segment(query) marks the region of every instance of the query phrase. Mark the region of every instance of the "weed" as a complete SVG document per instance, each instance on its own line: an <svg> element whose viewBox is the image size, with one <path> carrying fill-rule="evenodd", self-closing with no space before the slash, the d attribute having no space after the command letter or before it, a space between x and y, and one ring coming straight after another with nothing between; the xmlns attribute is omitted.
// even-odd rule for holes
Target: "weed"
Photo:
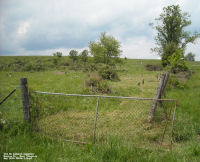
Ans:
<svg viewBox="0 0 200 162"><path fill-rule="evenodd" d="M118 74L117 73L115 69L110 66L105 66L101 68L98 72L99 75L104 79L109 80L113 80L111 81L115 80L115 81L119 80Z"/></svg>
<svg viewBox="0 0 200 162"><path fill-rule="evenodd" d="M93 76L89 76L91 77L85 80L85 84L87 88L85 90L86 92L103 93L109 93L111 92L111 88L109 87L108 82L104 80L99 76L96 74L91 75Z"/></svg>

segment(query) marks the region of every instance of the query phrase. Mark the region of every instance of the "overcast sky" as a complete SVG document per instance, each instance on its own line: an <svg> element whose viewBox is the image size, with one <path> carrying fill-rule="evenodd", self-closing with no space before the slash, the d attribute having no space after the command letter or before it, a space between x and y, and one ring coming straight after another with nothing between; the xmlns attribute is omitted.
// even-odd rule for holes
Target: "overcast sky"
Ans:
<svg viewBox="0 0 200 162"><path fill-rule="evenodd" d="M155 59L159 57L155 54L150 52L150 48L154 47L154 41L155 31L148 25L161 13L164 6L175 4L179 4L183 11L190 13L192 22L192 24L186 30L200 32L200 23L199 19L200 13L200 0L170 0L170 2L166 0L94 0L0 0L0 55L52 55L53 52L57 51L61 51L64 55L68 55L69 50L74 49L81 50L88 47L88 41L97 40L101 32L106 32L113 36L121 42L121 49L123 50L122 57L134 58ZM186 52L192 52L196 54L196 59L200 61L200 39L198 39L195 45L189 45Z"/></svg>

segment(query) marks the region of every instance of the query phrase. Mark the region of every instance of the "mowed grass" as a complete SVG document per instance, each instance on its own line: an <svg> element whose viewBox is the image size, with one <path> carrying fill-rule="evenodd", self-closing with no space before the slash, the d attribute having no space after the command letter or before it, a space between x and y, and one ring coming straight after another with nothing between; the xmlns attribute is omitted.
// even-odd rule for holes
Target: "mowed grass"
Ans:
<svg viewBox="0 0 200 162"><path fill-rule="evenodd" d="M39 116L33 128L23 123L23 117L20 88L1 106L1 111L7 122L5 129L0 132L1 140L0 144L1 158L3 152L33 152L38 156L34 161L199 161L199 151L200 147L199 142L198 127L199 119L199 81L200 69L196 66L190 66L195 72L190 80L187 81L188 88L182 89L174 89L167 91L166 98L177 98L179 102L178 105L175 123L174 138L174 146L172 151L159 145L159 141L162 134L164 124L163 120L164 116L159 120L160 113L164 113L162 109L158 109L158 121L152 124L145 123L152 102L112 99L100 99L99 111L97 122L97 143L92 145L94 126L94 121L97 99L95 98L85 98L61 96L54 96L34 94L33 91L40 91L84 94L84 80L89 76L86 72L70 70L68 67L57 69L46 69L45 71L33 72L12 72L11 77L7 74L11 73L7 71L0 72L0 98L2 98L18 85L20 77L27 77L29 90L32 95L32 99L33 108L39 108ZM158 72L145 71L144 65L148 63L160 63L156 60L142 60L142 65L140 60L128 60L126 64L118 69L120 81L110 83L112 90L111 95L129 96L138 97L154 97L156 89L158 84L157 77ZM87 142L87 145L77 145L65 141L65 139L76 140ZM139 84L144 76L145 85ZM9 57L5 59L9 62ZM47 60L48 56L43 58ZM168 142L164 141L164 144Z"/></svg>

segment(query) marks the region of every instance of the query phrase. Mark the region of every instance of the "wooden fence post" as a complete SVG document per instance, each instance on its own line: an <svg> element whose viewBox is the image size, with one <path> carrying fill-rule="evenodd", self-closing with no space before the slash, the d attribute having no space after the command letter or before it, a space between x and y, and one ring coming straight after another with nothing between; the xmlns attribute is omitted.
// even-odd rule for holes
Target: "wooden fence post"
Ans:
<svg viewBox="0 0 200 162"><path fill-rule="evenodd" d="M164 84L162 91L162 95L166 96L165 95L165 90L170 76L170 72L168 72L165 77Z"/></svg>
<svg viewBox="0 0 200 162"><path fill-rule="evenodd" d="M158 101L158 99L160 99L162 95L162 93L164 89L165 86L163 85L168 83L166 81L165 83L166 75L165 73L162 77L162 80L160 81L160 85L158 86L155 98L155 100L153 100L153 103L151 109L149 113L148 117L147 121L148 119L148 122L151 122L152 120L157 107Z"/></svg>
<svg viewBox="0 0 200 162"><path fill-rule="evenodd" d="M30 106L28 93L27 82L27 78L21 78L20 81L22 96L23 111L24 113L24 119L26 122L30 122L31 121L30 112Z"/></svg>

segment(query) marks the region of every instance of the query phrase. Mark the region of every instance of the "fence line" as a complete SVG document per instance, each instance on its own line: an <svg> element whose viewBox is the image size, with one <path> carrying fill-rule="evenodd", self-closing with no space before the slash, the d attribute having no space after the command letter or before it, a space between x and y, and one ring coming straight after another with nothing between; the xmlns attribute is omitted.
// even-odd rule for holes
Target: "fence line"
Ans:
<svg viewBox="0 0 200 162"><path fill-rule="evenodd" d="M94 119L93 124L94 122L93 129L93 143L95 144L97 138L96 137L97 121L100 116L99 112L99 106L100 98L113 98L122 99L139 100L154 101L152 102L159 101L171 101L175 102L175 106L173 114L172 114L172 107L171 107L169 116L168 117L165 126L161 142L160 144L162 144L166 131L170 119L171 113L172 115L172 119L171 136L171 145L172 143L173 131L175 116L176 112L177 100L175 99L169 99L153 98L148 98L132 97L114 96L95 95L83 94L73 94L59 93L49 92L33 91L33 93L43 94L52 95L74 96L81 97L96 97L97 99L96 108L96 112L94 116ZM6 97L0 103L0 105L20 87L21 87L22 97L23 108L24 114L24 118L26 122L30 122L31 121L30 114L30 107L28 91L27 83L27 79L25 78L21 78L21 82L19 86L18 86ZM85 142L78 141L74 140L72 141L67 139L66 141L70 141L72 142L85 144Z"/></svg>
<svg viewBox="0 0 200 162"><path fill-rule="evenodd" d="M97 97L96 112L94 119L94 123L93 140L93 144L95 144L96 140L96 127L98 115L99 102L100 98L111 98L126 99L137 100L141 100L158 101L174 101L175 103L175 108L173 114L172 124L171 131L171 145L172 143L173 133L174 121L176 110L177 100L175 99L169 99L153 98L147 98L131 97L114 96L92 95L76 94L72 94L58 93L48 92L34 91L33 93L43 94L52 95L58 95L69 96L86 97ZM167 129L170 118L172 112L172 108L171 106L169 117L168 115L164 130L160 144L162 145L164 138L164 137L166 133L166 129ZM76 143L83 143L80 141L76 141ZM66 140L69 141L74 142L74 140Z"/></svg>
<svg viewBox="0 0 200 162"><path fill-rule="evenodd" d="M151 100L166 101L178 101L175 99L162 99L150 98L146 98L130 97L115 96L111 96L95 95L90 95L76 94L72 94L58 93L46 92L34 91L34 93L44 94L57 95L73 96L82 97L93 97L108 98L113 98L126 99L141 100Z"/></svg>

